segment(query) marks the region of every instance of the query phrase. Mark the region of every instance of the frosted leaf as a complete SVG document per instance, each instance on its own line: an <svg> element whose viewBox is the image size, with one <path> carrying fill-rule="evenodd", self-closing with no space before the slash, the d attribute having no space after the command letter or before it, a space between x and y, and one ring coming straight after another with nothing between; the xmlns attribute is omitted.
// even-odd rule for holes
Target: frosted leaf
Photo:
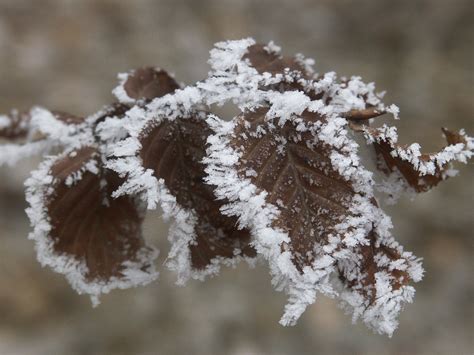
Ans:
<svg viewBox="0 0 474 355"><path fill-rule="evenodd" d="M334 228L344 217L354 192L349 183L332 168L329 149L316 141L310 132L297 132L294 125L289 122L281 127L273 128L270 120L266 122L267 109L263 108L237 118L237 126L234 132L235 137L230 144L240 152L239 176L248 176L245 171L252 170L258 173L249 180L260 190L268 192L266 203L276 204L279 200L279 215L277 220L273 223L274 227L289 233L290 243L282 248L291 251L293 263L301 271L304 267L312 264L317 254L315 243L322 244L326 243L330 235L335 233ZM316 114L304 113L303 120L316 122L322 119ZM259 134L259 127L263 127L265 133Z"/></svg>
<svg viewBox="0 0 474 355"><path fill-rule="evenodd" d="M150 67L144 67L132 71L129 73L119 75L120 85L112 91L120 102L128 104L133 104L135 101L140 99L151 100L157 97L163 96L179 88L179 86L171 75L162 69Z"/></svg>
<svg viewBox="0 0 474 355"><path fill-rule="evenodd" d="M457 133L443 127L443 132L446 138L448 145L436 153L422 153L418 144L404 145L398 144L398 135L395 127L385 125L379 128L375 128L362 124L352 124L351 127L357 131L363 132L369 144L373 146L376 152L378 168L389 177L395 173L402 178L407 185L407 188L411 188L418 192L427 191L452 175L450 167L452 162L457 162L466 163L474 154L474 139L466 135L463 130Z"/></svg>
<svg viewBox="0 0 474 355"><path fill-rule="evenodd" d="M167 263L170 268L178 272L178 283L183 283L190 278L202 279L207 275L216 274L219 270L219 264L233 265L242 258L253 264L254 250L249 244L249 232L236 229L236 220L222 215L219 211L220 203L216 202L211 187L203 183L204 169L201 161L205 153L205 144L209 131L202 115L194 110L202 99L199 90L191 88L177 90L174 80L161 70L159 80L155 82L156 77L151 75L152 69L146 69L145 73L136 70L132 76L124 77L123 87L129 96L143 96L143 91L149 87L148 80L157 89L152 92L158 96L152 102L140 109L136 107L127 113L122 125L127 128L128 138L117 142L112 146L108 166L128 179L113 195L141 195L145 197L149 208L155 208L156 204L160 204L167 218L172 217L174 221L169 236L172 246ZM109 120L100 127L102 137L114 124Z"/></svg>
<svg viewBox="0 0 474 355"><path fill-rule="evenodd" d="M49 111L39 107L35 107L29 111L20 111L14 110L8 115L0 115L0 138L5 138L11 140L13 140L30 137L30 139L40 139L42 134L45 134L47 128L39 126L43 126L37 122L47 117L53 125L55 120L58 124L73 125L81 124L84 120L83 118L67 113L59 111Z"/></svg>
<svg viewBox="0 0 474 355"><path fill-rule="evenodd" d="M237 219L222 215L219 209L223 203L215 200L212 187L204 183L204 166L201 161L205 155L205 144L210 131L202 115L197 113L193 116L177 118L173 120L154 120L149 122L140 133L136 141L129 139L126 145L133 147L128 154L135 152L140 158L142 173L138 174L128 159L113 162L110 166L123 174L128 174L128 182L119 189L119 193L130 193L144 187L148 190L149 197L154 196L161 205L166 214L174 218L175 222L170 231L170 239L173 245L168 260L168 266L178 272L178 283L184 283L188 277L202 279L205 275L218 273L218 263L233 264L241 258L250 259L255 256L255 252L249 244L250 236L247 230L236 229ZM115 151L115 155L124 155L125 149ZM149 191L156 187L157 191Z"/></svg>
<svg viewBox="0 0 474 355"><path fill-rule="evenodd" d="M65 275L73 287L80 293L90 294L95 304L100 293L106 293L115 288L126 288L148 283L157 277L153 263L158 253L152 248L146 245L142 237L141 225L143 216L143 210L138 201L130 197L110 198L111 194L122 182L114 172L103 168L99 152L93 147L85 147L45 160L27 181L27 200L30 205L27 212L34 230L29 237L35 241L39 261L44 265L48 265L56 271Z"/></svg>
<svg viewBox="0 0 474 355"><path fill-rule="evenodd" d="M258 73L262 74L266 72L275 75L279 74L281 75L285 74L285 70L292 71L298 71L302 73L306 72L304 67L294 58L284 57L280 55L280 49L271 41L270 47L259 44L255 44L249 47L246 54L243 56L243 60L248 59L252 67L256 69Z"/></svg>
<svg viewBox="0 0 474 355"><path fill-rule="evenodd" d="M338 261L339 279L345 287L341 292L340 296L342 307L352 314L352 318L354 322L360 317L372 329L378 333L391 335L398 326L398 315L405 303L411 303L414 295L414 289L409 285L410 281L419 282L424 274L419 260L409 252L405 252L393 238L382 239L373 230L368 236L369 241L368 245L362 245L355 249L353 257Z"/></svg>
<svg viewBox="0 0 474 355"><path fill-rule="evenodd" d="M390 269L388 285L394 289L405 289L409 280L418 281L420 267L418 260L408 256L390 235L391 222L378 207L372 193L372 180L370 174L364 170L355 154L357 145L347 137L343 128L348 122L336 116L324 116L316 112L305 111L299 115L292 115L282 122L271 114L272 109L262 108L239 115L233 122L225 123L212 116L208 120L216 133L207 140L211 144L206 159L208 176L207 181L216 187L216 196L231 201L221 209L224 214L238 216L240 225L251 229L256 251L268 260L275 288L286 291L290 298L280 323L292 326L308 305L314 302L318 291L332 297L356 293L367 310L376 304L371 292L377 285L375 278L360 276ZM351 310L376 330L390 334L396 326L396 317L403 304L412 300L407 298L400 300L398 312L391 312L389 303L377 304L377 312L367 313L362 306ZM360 281L358 286L345 282L340 292L332 280L340 275L354 281ZM377 235L377 246L382 245L376 257L366 251L373 241L373 235ZM391 261L387 267L382 256L388 253ZM398 269L406 271L402 281L398 275ZM391 325L383 329L379 327L383 321ZM358 274L352 274L358 268Z"/></svg>
<svg viewBox="0 0 474 355"><path fill-rule="evenodd" d="M258 106L266 101L267 91L306 90L313 91L311 87L313 72L310 64L312 60L306 60L300 55L291 58L281 56L276 50L274 44L265 46L257 43L252 39L237 40L217 43L211 53L210 63L213 68L207 79L196 84L202 92L204 100L207 104L223 104L229 101L236 103L241 109Z"/></svg>

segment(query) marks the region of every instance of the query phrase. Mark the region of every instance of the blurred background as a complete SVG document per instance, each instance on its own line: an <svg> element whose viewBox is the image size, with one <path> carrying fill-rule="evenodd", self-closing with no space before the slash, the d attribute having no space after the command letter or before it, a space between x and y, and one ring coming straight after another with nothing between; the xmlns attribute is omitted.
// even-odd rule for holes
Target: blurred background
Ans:
<svg viewBox="0 0 474 355"><path fill-rule="evenodd" d="M0 0L0 112L5 113L11 108L27 108L36 104L77 114L90 114L113 99L110 92L116 83L116 74L141 65L158 65L176 74L178 80L190 83L206 76L208 52L216 41L252 36L261 41L274 40L289 55L299 51L315 59L318 73L334 70L341 75L361 75L365 81L375 81L379 90L387 90L386 102L394 102L401 108L400 135L406 143L417 140L428 150L440 148L443 141L439 127L464 128L474 135L474 75L473 66L474 6L472 0L393 1L389 0L355 1L235 0L196 1L14 0ZM474 203L473 164L460 167L461 175L413 201L404 198L399 205L387 210L392 214L397 237L407 249L424 258L426 277L417 287L415 303L408 306L400 318L400 328L391 339L371 333L364 325L352 325L334 301L322 298L306 311L296 327L284 328L278 324L286 298L272 289L267 267L262 265L249 272L247 266L224 270L219 276L204 283L192 281L184 288L174 286L175 276L161 266L161 280L145 288L116 292L104 297L100 308L92 309L89 299L73 292L63 277L41 267L36 261L32 242L27 239L29 224L24 211L23 181L38 160L30 160L14 168L0 168L0 354L50 355L54 354L373 354L472 354L474 328L473 233ZM146 219L145 235L162 250L161 265L167 252L166 227L154 213Z"/></svg>

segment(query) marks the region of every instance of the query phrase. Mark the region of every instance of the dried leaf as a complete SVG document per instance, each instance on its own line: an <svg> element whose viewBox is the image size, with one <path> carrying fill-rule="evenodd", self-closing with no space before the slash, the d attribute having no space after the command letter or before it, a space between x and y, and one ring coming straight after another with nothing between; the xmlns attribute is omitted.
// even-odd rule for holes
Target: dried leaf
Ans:
<svg viewBox="0 0 474 355"><path fill-rule="evenodd" d="M369 143L373 145L377 158L377 167L388 176L395 172L399 172L407 184L417 192L422 192L427 191L452 175L450 168L451 163L456 161L465 163L474 155L474 140L462 131L458 133L443 128L443 132L446 138L448 145L437 153L421 153L419 144L405 145L398 144L398 136L395 127L384 126L379 128L374 128L367 125L353 124L351 126L355 131L363 132Z"/></svg>
<svg viewBox="0 0 474 355"><path fill-rule="evenodd" d="M301 272L305 266L310 266L315 258L315 244L326 244L330 235L335 233L334 227L345 217L354 192L350 184L333 169L329 156L331 151L321 143L309 146L314 140L310 132L299 133L291 122L272 128L265 118L268 109L263 108L243 115L237 118L237 126L234 132L235 137L231 142L232 147L239 147L241 153L239 171L242 178L248 177L257 188L268 193L266 202L279 206L280 215L273 226L289 233L290 242L282 247L291 251L293 262ZM301 116L308 121L319 121L323 119L320 115L306 112Z"/></svg>
<svg viewBox="0 0 474 355"><path fill-rule="evenodd" d="M370 191L370 178L356 160L349 154L355 145L335 123L343 121L305 110L301 115L282 118L271 116L276 110L263 107L240 115L231 123L209 121L216 133L209 139L211 146L205 161L208 165L208 182L217 186L216 194L231 201L223 210L225 214L238 216L241 225L250 227L256 248L269 262L277 289L284 289L290 296L281 324L293 325L306 307L314 301L317 291L333 296L337 294L331 279L338 272L343 282L343 289L340 293L341 300L353 311L355 320L361 315L367 324L377 330L391 334L396 326L396 317L403 303L411 301L409 281L418 281L421 277L419 261L403 250L388 232L390 221L378 207ZM338 148L325 141L330 129L336 135L326 139L342 142ZM398 311L387 311L387 299L398 306ZM385 294L382 305L378 301L380 294Z"/></svg>
<svg viewBox="0 0 474 355"><path fill-rule="evenodd" d="M95 147L85 147L45 161L27 182L27 198L30 205L28 211L34 230L30 236L37 244L38 259L44 264L52 267L55 271L65 274L72 285L78 292L90 293L95 303L99 294L108 292L114 288L124 288L148 283L157 277L153 264L156 253L153 249L145 245L142 235L141 225L143 216L143 208L131 197L110 198L111 193L123 182L116 173L103 168L100 154Z"/></svg>
<svg viewBox="0 0 474 355"><path fill-rule="evenodd" d="M35 107L28 112L22 112L14 111L8 116L0 116L0 137L14 142L0 145L0 166L4 164L13 165L22 159L37 155L46 154L58 148L63 148L71 143L75 143L75 137L85 121L84 118L57 111L49 111L43 108Z"/></svg>
<svg viewBox="0 0 474 355"><path fill-rule="evenodd" d="M157 97L160 97L172 92L180 87L179 86L176 80L165 71L161 69L150 67L145 67L134 70L130 74L125 74L120 77L121 83L114 91L114 93L121 103L133 103L137 100L143 99L146 100L151 100Z"/></svg>
<svg viewBox="0 0 474 355"><path fill-rule="evenodd" d="M72 114L61 111L51 111L57 120L70 125L78 125L83 123L85 119L84 118L84 117L77 116Z"/></svg>
<svg viewBox="0 0 474 355"><path fill-rule="evenodd" d="M219 209L225 202L216 201L212 187L204 183L205 172L202 160L205 155L206 140L210 132L205 121L200 115L187 118L179 118L173 121L165 120L159 123L151 122L142 133L139 138L141 145L140 156L146 169L151 169L156 179L163 179L165 185L180 207L195 214L196 220L194 226L194 238L189 245L191 266L197 273L202 272L206 273L206 268L211 273L216 272L215 265L218 261L230 260L242 256L251 258L255 256L255 252L249 244L250 238L248 230L237 230L236 225L236 219L222 215Z"/></svg>
<svg viewBox="0 0 474 355"><path fill-rule="evenodd" d="M4 138L9 140L13 140L25 138L30 135L32 139L37 140L41 138L41 131L37 132L31 131L34 129L38 130L39 127L31 127L31 122L35 109L28 111L13 111L8 115L0 116L0 138ZM52 116L61 123L76 125L84 122L84 118L60 111L51 111Z"/></svg>
<svg viewBox="0 0 474 355"><path fill-rule="evenodd" d="M244 60L248 59L253 67L261 74L266 72L275 75L285 73L285 70L292 71L298 71L302 73L306 73L305 68L294 58L284 57L279 54L279 50L272 50L269 47L262 44L255 44L248 47L247 52L243 57Z"/></svg>

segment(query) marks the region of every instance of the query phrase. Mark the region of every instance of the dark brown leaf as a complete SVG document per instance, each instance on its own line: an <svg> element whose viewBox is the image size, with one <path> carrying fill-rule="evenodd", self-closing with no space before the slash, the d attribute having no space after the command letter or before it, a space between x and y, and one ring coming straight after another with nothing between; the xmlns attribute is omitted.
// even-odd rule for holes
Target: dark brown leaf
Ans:
<svg viewBox="0 0 474 355"><path fill-rule="evenodd" d="M279 74L283 74L286 68L292 71L298 71L305 74L305 69L293 58L284 57L278 54L271 52L266 49L264 45L260 44L256 44L249 47L247 52L243 58L244 59L248 59L253 67L261 74L267 72L273 75Z"/></svg>
<svg viewBox="0 0 474 355"><path fill-rule="evenodd" d="M141 227L143 212L131 197L124 197L111 200L110 195L122 182L114 172L102 168L100 156L95 148L87 147L74 152L55 162L51 169L51 174L54 179L53 187L55 192L47 198L46 207L50 220L51 227L50 236L53 242L54 251L59 255L66 255L80 262L84 262L87 267L86 280L90 282L102 281L106 282L114 278L123 279L127 263L140 263L140 269L144 272L150 268L149 260L144 259L144 253L151 252L144 244Z"/></svg>
<svg viewBox="0 0 474 355"><path fill-rule="evenodd" d="M324 245L329 235L335 233L334 228L347 214L347 209L354 193L350 183L343 179L332 167L328 148L320 144L311 149L307 147L307 142L313 140L310 133L298 133L292 123L288 122L282 127L271 128L265 121L266 107L256 111L244 114L237 118L237 127L235 131L235 137L231 143L233 147L238 147L242 153L240 160L239 170L242 178L248 177L251 171L250 178L256 187L268 193L267 202L277 205L281 213L274 226L288 232L291 240L291 244L283 247L290 249L295 264L300 271L314 261L314 249L317 244ZM309 121L324 120L319 115L305 111L302 116ZM260 127L268 132L260 138L257 133ZM282 138L288 143L282 144Z"/></svg>
<svg viewBox="0 0 474 355"><path fill-rule="evenodd" d="M361 256L360 260L356 263L343 261L338 262L338 266L341 279L347 288L353 292L362 294L365 300L367 306L373 304L376 300L377 293L374 285L376 285L376 274L383 272L390 277L392 290L397 290L401 287L408 284L411 279L408 272L396 269L392 269L387 265L382 266L377 263L377 259L387 258L388 262L396 262L404 257L395 249L379 243L377 243L377 236L373 230L368 237L371 244L360 246L356 253Z"/></svg>
<svg viewBox="0 0 474 355"><path fill-rule="evenodd" d="M359 110L352 110L343 114L343 117L349 120L354 121L362 121L381 116L382 115L386 113L384 110L380 110L376 108L372 107L368 107L370 108Z"/></svg>
<svg viewBox="0 0 474 355"><path fill-rule="evenodd" d="M180 87L178 84L166 71L150 67L144 67L135 70L129 75L123 86L126 93L130 98L138 100L143 99L151 100L157 97L160 97L172 92Z"/></svg>
<svg viewBox="0 0 474 355"><path fill-rule="evenodd" d="M389 324L382 331L388 333L393 332L395 312L386 312L385 303L390 299L399 311L401 304L412 300L411 286L405 287L409 281L418 281L422 274L419 261L401 247L388 232L390 222L380 209L371 194L370 186L363 190L354 186L372 183L363 170L354 170L355 178L343 177L334 166L335 160L346 166L350 158L343 153L354 143L350 139L339 148L324 142L317 133L328 134L325 128L336 129L330 119L313 112L305 111L300 115L282 122L279 117L267 117L268 108L262 107L254 111L243 113L235 119L232 125L216 124L215 135L210 138L209 158L205 160L209 165L209 176L208 181L217 185L216 194L233 200L225 211L240 217L242 225L251 227L257 250L262 251L269 262L274 278L274 283L289 294L290 299L281 322L284 326L294 324L306 307L313 302L317 291L331 294L330 275L337 270L344 286L339 297L358 318L367 311L371 314L365 321L377 330L380 324ZM292 259L288 264L288 251Z"/></svg>
<svg viewBox="0 0 474 355"><path fill-rule="evenodd" d="M408 145L402 145L398 144L397 139L391 135L386 133L386 128L374 128L364 124L350 124L355 131L363 132L369 137L377 156L377 167L387 175L395 171L400 172L406 182L412 188L417 192L422 192L427 191L449 177L447 171L450 167L450 162L458 160L465 162L472 154L473 148L468 141L470 138L463 134L453 132L443 127L443 132L446 138L448 144L444 149L448 154L442 154L443 150L438 153L425 153L413 152ZM456 144L463 144L460 154L452 154L445 149L453 148ZM463 152L466 156L462 157Z"/></svg>
<svg viewBox="0 0 474 355"><path fill-rule="evenodd" d="M238 230L236 218L226 217L218 210L226 201L217 201L214 196L212 187L204 183L205 172L202 160L205 155L206 140L210 132L204 119L197 116L188 118L179 118L172 121L164 120L160 123L151 123L144 131L140 139L142 146L140 154L145 168L152 169L156 178L163 179L171 194L176 197L177 203L183 208L195 211L198 218L195 228L196 238L195 243L190 246L191 252L191 264L194 269L202 270L211 264L212 260L219 257L231 259L238 255L253 257L256 253L249 244L250 238L248 230Z"/></svg>
<svg viewBox="0 0 474 355"><path fill-rule="evenodd" d="M40 139L42 134L38 132L32 132L32 129L30 123L32 119L32 111L13 111L7 116L3 116L11 122L0 129L0 138L5 138L9 140L15 140L25 138L29 135L35 136L33 137L29 137L35 140ZM52 115L60 122L73 125L78 125L84 122L84 118L60 111L51 111Z"/></svg>
<svg viewBox="0 0 474 355"><path fill-rule="evenodd" d="M55 117L57 119L62 122L67 124L76 125L80 124L84 122L84 117L81 117L73 115L72 114L61 111L51 111Z"/></svg>
<svg viewBox="0 0 474 355"><path fill-rule="evenodd" d="M280 83L276 85L272 85L264 88L283 92L283 91L296 90L305 91L304 86L299 81L300 78L307 79L311 79L311 73L308 73L305 67L294 57L285 57L270 51L263 44L256 44L249 47L247 52L243 58L244 60L248 59L251 65L261 74L267 72L274 76L285 74L285 79ZM312 90L307 90L307 94L313 99L319 99L320 95L315 94Z"/></svg>

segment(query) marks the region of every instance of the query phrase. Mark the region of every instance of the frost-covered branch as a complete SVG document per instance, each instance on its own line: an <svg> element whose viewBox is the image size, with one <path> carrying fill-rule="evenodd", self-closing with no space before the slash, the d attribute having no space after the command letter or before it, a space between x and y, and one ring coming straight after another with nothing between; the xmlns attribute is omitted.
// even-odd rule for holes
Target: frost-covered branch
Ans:
<svg viewBox="0 0 474 355"><path fill-rule="evenodd" d="M360 77L340 78L333 72L319 74L313 69L314 61L299 54L292 57L281 56L281 48L271 42L264 46L250 39L217 43L210 53L211 69L207 78L188 86L180 86L170 74L159 68L141 68L119 75L119 84L113 91L118 101L85 118L39 108L0 116L0 138L7 142L0 146L0 164L11 164L37 153L46 157L27 181L28 214L33 228L30 238L35 241L39 261L64 275L78 292L89 294L96 304L100 295L114 289L147 284L158 277L154 264L158 252L144 240L141 225L147 209L162 208L164 218L172 220L168 238L171 243L166 265L178 274L177 284L216 275L222 266L234 266L242 259L253 266L259 258L268 264L275 289L289 295L280 324L292 326L320 294L339 299L343 308L376 332L391 335L398 325L398 313L415 298L413 283L422 280L423 272L420 260L401 246L392 234L392 223L375 198L375 190L381 190L393 198L402 191L423 192L453 175L451 164L457 161L465 163L473 156L474 140L463 131L456 133L444 130L449 145L436 154L422 154L419 145L401 146L394 126L376 127L377 117L388 113L398 120L399 110L394 104L386 105L372 83L364 83ZM377 167L388 176L381 185L376 182L353 137L360 131L374 150ZM242 112L226 121L211 113L214 107L231 102Z"/></svg>

